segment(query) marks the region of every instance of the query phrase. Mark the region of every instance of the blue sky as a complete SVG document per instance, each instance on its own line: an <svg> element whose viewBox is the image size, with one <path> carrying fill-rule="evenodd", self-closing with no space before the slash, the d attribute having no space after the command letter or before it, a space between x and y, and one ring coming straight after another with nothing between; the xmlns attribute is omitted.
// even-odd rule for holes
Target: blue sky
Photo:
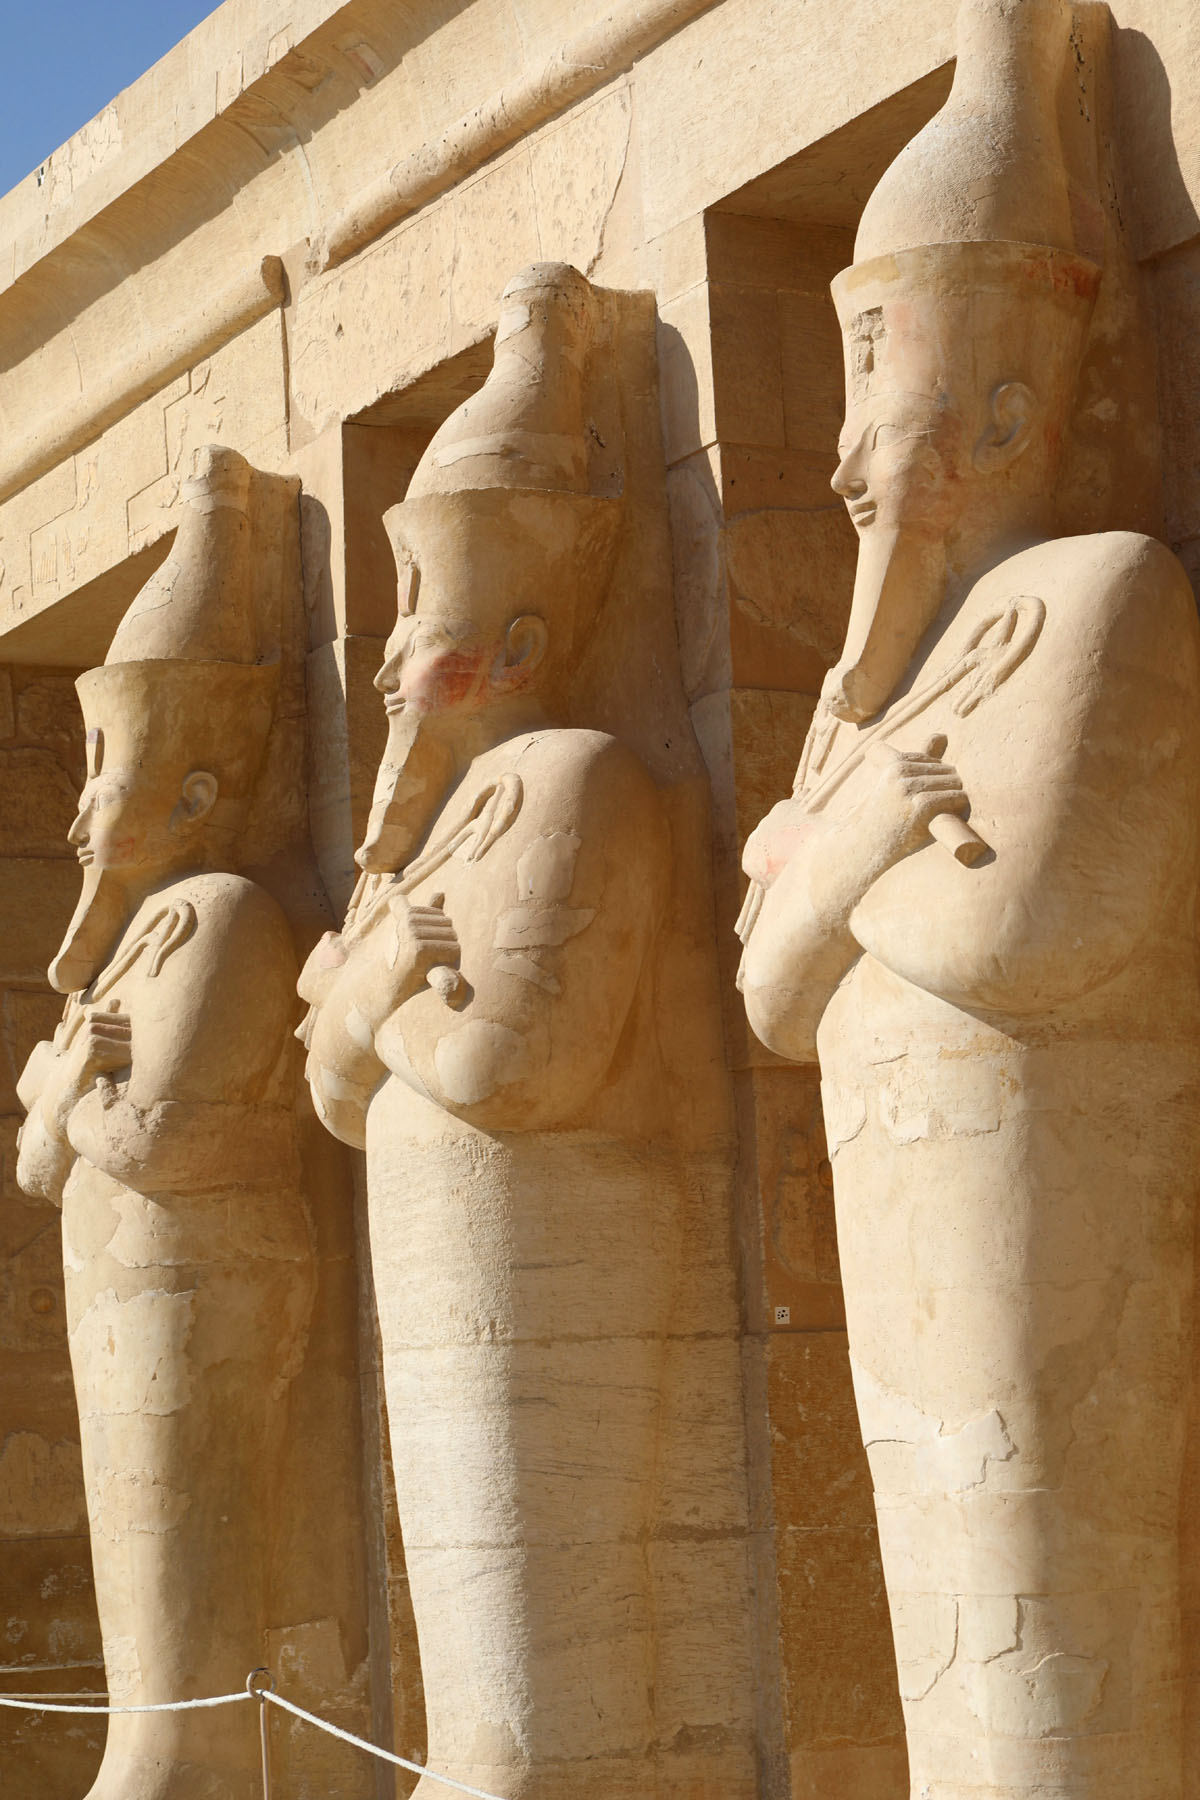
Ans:
<svg viewBox="0 0 1200 1800"><path fill-rule="evenodd" d="M0 194L10 189L158 59L215 8L216 0L0 0L0 43L3 47L4 95L0 108Z"/></svg>

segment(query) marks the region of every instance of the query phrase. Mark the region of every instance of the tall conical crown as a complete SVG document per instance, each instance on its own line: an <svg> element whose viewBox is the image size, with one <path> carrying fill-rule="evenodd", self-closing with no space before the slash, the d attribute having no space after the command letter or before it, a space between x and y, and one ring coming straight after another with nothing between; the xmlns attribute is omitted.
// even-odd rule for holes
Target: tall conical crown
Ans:
<svg viewBox="0 0 1200 1800"><path fill-rule="evenodd" d="M235 825L244 811L269 730L278 671L278 639L255 614L251 514L253 468L237 451L211 446L199 453L194 478L184 487L184 508L172 550L132 602L113 638L104 665L86 672L77 683L91 747L102 740L104 764L138 766L183 760L217 774L221 790L212 822Z"/></svg>
<svg viewBox="0 0 1200 1800"><path fill-rule="evenodd" d="M589 452L597 447L589 431L587 379L588 359L598 321L598 298L588 281L570 265L547 263L531 265L509 282L501 298L492 369L483 387L448 417L430 442L408 488L408 498L482 487L588 494L592 489Z"/></svg>
<svg viewBox="0 0 1200 1800"><path fill-rule="evenodd" d="M200 453L194 478L185 488L182 518L170 553L131 604L112 641L105 663L84 673L76 683L86 730L89 780L116 774L160 792L165 808L176 803L187 774L202 770L216 776L217 794L203 824L226 867L244 822L271 726L279 669L279 633L258 616L252 556L252 515L256 473L237 452L212 447ZM80 992L95 977L125 916L122 883L95 863L85 866L81 897L48 977L60 992Z"/></svg>
<svg viewBox="0 0 1200 1800"><path fill-rule="evenodd" d="M183 488L184 512L172 551L134 599L118 628L106 657L106 664L156 660L252 664L260 661L257 624L249 595L251 465L234 450L211 445L198 453L194 476Z"/></svg>
<svg viewBox="0 0 1200 1800"><path fill-rule="evenodd" d="M952 90L940 112L895 158L870 197L859 224L853 265L836 278L832 291L847 341L847 383L851 397L886 379L888 360L911 359L916 341L924 339L929 359L944 370L962 355L985 356L1002 319L1016 359L1005 379L1024 380L1041 351L1062 370L1076 362L1101 271L1078 247L1072 221L1071 186L1058 124L1058 91L1067 63L1072 17L1066 0L963 0L958 19L958 58Z"/></svg>
<svg viewBox="0 0 1200 1800"><path fill-rule="evenodd" d="M1071 216L1070 192L1057 116L1057 95L1069 43L1071 16L1065 0L964 0L957 19L957 63L952 89L943 107L897 156L875 188L862 214L855 245L855 263L936 243L1023 242L1071 252L1077 249Z"/></svg>
<svg viewBox="0 0 1200 1800"><path fill-rule="evenodd" d="M559 646L584 635L609 579L621 510L621 448L595 426L591 352L603 324L601 300L583 275L567 264L533 264L508 283L501 300L493 367L483 387L454 411L431 440L411 480L405 500L384 515L400 574L400 610L408 610L416 590L415 569L471 600L472 610L554 613Z"/></svg>

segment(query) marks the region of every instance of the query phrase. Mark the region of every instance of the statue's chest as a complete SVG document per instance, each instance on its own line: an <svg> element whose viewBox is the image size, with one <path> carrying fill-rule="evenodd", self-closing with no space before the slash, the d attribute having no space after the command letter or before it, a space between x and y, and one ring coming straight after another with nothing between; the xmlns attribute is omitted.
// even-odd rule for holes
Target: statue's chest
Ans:
<svg viewBox="0 0 1200 1800"><path fill-rule="evenodd" d="M420 856L404 872L400 884L414 905L441 905L452 922L466 958L487 953L518 954L526 950L556 947L585 923L572 901L576 862L582 843L547 784L525 782L511 773L467 795L438 822Z"/></svg>
<svg viewBox="0 0 1200 1800"><path fill-rule="evenodd" d="M88 1009L119 1012L147 1023L170 1013L172 1001L161 974L170 957L193 937L198 925L196 909L189 898L169 895L145 905L121 940L114 955L83 994L69 998L59 1033L59 1048L65 1048Z"/></svg>
<svg viewBox="0 0 1200 1800"><path fill-rule="evenodd" d="M954 767L969 795L983 795L992 787L1032 778L1044 762L1055 698L1039 675L1038 648L1045 620L1045 605L1036 597L1019 595L981 601L964 609L909 674L903 691L878 717L861 725L845 724L818 707L801 767L798 792L808 810L840 816L852 811L879 778L880 759L890 750L933 755Z"/></svg>

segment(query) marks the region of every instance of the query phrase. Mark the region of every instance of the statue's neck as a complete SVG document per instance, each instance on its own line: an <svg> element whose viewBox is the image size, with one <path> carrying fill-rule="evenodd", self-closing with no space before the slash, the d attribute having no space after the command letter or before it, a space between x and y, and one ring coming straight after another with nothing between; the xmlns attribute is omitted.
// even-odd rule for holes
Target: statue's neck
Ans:
<svg viewBox="0 0 1200 1800"><path fill-rule="evenodd" d="M976 515L968 514L946 538L945 557L948 598L963 596L985 575L1011 557L1054 536L1053 501L1031 501L1022 497L1007 503L1001 499Z"/></svg>
<svg viewBox="0 0 1200 1800"><path fill-rule="evenodd" d="M455 721L455 729L446 737L453 759L455 775L460 778L478 758L515 737L547 729L554 723L537 697L522 695L507 701L497 701L483 711Z"/></svg>

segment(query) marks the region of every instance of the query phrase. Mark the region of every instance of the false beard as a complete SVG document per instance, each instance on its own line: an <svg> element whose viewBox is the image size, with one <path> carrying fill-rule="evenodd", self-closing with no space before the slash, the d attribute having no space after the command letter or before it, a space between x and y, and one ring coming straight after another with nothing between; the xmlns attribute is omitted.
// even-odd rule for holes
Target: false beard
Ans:
<svg viewBox="0 0 1200 1800"><path fill-rule="evenodd" d="M841 658L826 679L822 692L829 710L840 720L860 725L882 711L906 673L921 640L940 610L945 590L946 568L943 540L874 523L861 536L850 617Z"/></svg>
<svg viewBox="0 0 1200 1800"><path fill-rule="evenodd" d="M388 740L378 772L366 833L354 859L365 873L396 873L403 869L427 836L451 783L454 771L454 754L435 718L405 708L388 712Z"/></svg>
<svg viewBox="0 0 1200 1800"><path fill-rule="evenodd" d="M63 941L47 973L52 988L64 995L85 990L106 965L123 931L128 915L128 897L123 884L108 871L94 864L84 866L81 895Z"/></svg>

